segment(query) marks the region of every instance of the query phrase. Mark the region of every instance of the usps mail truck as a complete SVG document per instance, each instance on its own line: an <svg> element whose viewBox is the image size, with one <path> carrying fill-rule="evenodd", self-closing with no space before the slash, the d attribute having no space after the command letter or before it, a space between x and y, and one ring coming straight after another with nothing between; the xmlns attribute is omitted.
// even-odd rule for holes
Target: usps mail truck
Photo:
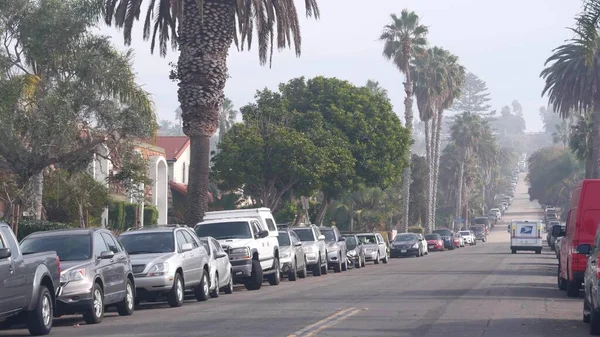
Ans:
<svg viewBox="0 0 600 337"><path fill-rule="evenodd" d="M542 248L542 229L543 223L539 220L515 220L510 224L511 238L510 247L512 254L516 254L517 251L535 251L536 254L541 254Z"/></svg>

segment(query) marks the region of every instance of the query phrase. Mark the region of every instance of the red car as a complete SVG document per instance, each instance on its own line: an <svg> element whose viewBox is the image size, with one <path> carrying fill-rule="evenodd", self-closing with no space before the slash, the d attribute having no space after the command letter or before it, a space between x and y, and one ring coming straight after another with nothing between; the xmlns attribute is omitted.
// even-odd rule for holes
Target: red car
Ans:
<svg viewBox="0 0 600 337"><path fill-rule="evenodd" d="M428 251L443 251L445 250L444 245L444 243L440 235L435 233L433 234L429 234L425 235L425 238L427 242L428 246Z"/></svg>
<svg viewBox="0 0 600 337"><path fill-rule="evenodd" d="M453 239L454 243L456 248L460 248L460 247L464 246L464 243L462 238L460 234L456 233L455 232Z"/></svg>

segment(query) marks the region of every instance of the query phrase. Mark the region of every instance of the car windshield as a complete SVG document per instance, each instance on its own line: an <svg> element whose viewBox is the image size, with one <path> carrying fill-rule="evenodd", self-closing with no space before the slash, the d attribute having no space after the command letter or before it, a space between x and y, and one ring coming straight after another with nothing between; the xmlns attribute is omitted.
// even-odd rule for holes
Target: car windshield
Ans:
<svg viewBox="0 0 600 337"><path fill-rule="evenodd" d="M358 237L360 241L361 242L367 244L375 244L377 243L375 235L360 235Z"/></svg>
<svg viewBox="0 0 600 337"><path fill-rule="evenodd" d="M471 227L470 229L475 232L483 232L483 228L481 227Z"/></svg>
<svg viewBox="0 0 600 337"><path fill-rule="evenodd" d="M173 232L158 232L148 233L139 232L119 236L119 240L130 255L139 254L170 253L175 251Z"/></svg>
<svg viewBox="0 0 600 337"><path fill-rule="evenodd" d="M328 242L335 242L335 235L333 230L321 230L321 232L325 237L325 241Z"/></svg>
<svg viewBox="0 0 600 337"><path fill-rule="evenodd" d="M20 247L23 254L29 254L52 251L55 251L61 261L83 261L91 259L92 255L91 239L91 235L87 234L85 235L41 235L27 238L21 243Z"/></svg>
<svg viewBox="0 0 600 337"><path fill-rule="evenodd" d="M285 232L279 232L278 238L279 246L290 246L291 244L289 235Z"/></svg>
<svg viewBox="0 0 600 337"><path fill-rule="evenodd" d="M355 237L353 236L347 236L345 237L345 241L347 248L347 249L351 250L357 247L357 241Z"/></svg>
<svg viewBox="0 0 600 337"><path fill-rule="evenodd" d="M426 240L440 240L441 238L439 234L429 234L425 236Z"/></svg>
<svg viewBox="0 0 600 337"><path fill-rule="evenodd" d="M466 236L470 235L470 232L468 231L460 231L459 233L464 236Z"/></svg>
<svg viewBox="0 0 600 337"><path fill-rule="evenodd" d="M489 220L486 216L486 218L475 218L474 221L475 224L485 224L489 222Z"/></svg>
<svg viewBox="0 0 600 337"><path fill-rule="evenodd" d="M302 242L312 241L316 241L315 237L314 237L312 229L294 229L294 231L298 236Z"/></svg>
<svg viewBox="0 0 600 337"><path fill-rule="evenodd" d="M442 236L452 236L452 232L449 230L436 230L433 232Z"/></svg>
<svg viewBox="0 0 600 337"><path fill-rule="evenodd" d="M228 222L208 223L197 225L195 229L196 234L200 237L206 237L211 236L218 240L233 239L247 239L252 238L252 234L250 228L249 223L245 221L236 221L234 222Z"/></svg>
<svg viewBox="0 0 600 337"><path fill-rule="evenodd" d="M395 242L413 241L417 240L417 237L415 235L411 234L398 234L394 239Z"/></svg>

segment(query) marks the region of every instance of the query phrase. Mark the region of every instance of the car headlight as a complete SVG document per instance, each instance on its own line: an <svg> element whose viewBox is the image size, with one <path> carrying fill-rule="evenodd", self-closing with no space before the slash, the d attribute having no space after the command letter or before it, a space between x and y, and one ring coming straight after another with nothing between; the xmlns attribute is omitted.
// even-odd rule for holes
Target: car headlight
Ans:
<svg viewBox="0 0 600 337"><path fill-rule="evenodd" d="M419 247L418 243L416 243L411 247L415 249L419 248Z"/></svg>
<svg viewBox="0 0 600 337"><path fill-rule="evenodd" d="M314 253L314 249L313 246L305 246L303 247L305 252L306 253L310 254Z"/></svg>
<svg viewBox="0 0 600 337"><path fill-rule="evenodd" d="M230 251L230 256L240 257L241 255L244 259L245 258L249 259L251 254L250 253L250 248L248 247L241 247L239 248L231 248Z"/></svg>
<svg viewBox="0 0 600 337"><path fill-rule="evenodd" d="M356 256L357 254L355 250L352 250L347 253L351 256Z"/></svg>
<svg viewBox="0 0 600 337"><path fill-rule="evenodd" d="M287 258L291 257L292 253L291 255L291 252L285 252L281 254L281 258Z"/></svg>
<svg viewBox="0 0 600 337"><path fill-rule="evenodd" d="M84 280L85 276L85 269L74 269L76 270L71 270L67 272L61 273L60 278L60 282L62 283L79 281Z"/></svg>
<svg viewBox="0 0 600 337"><path fill-rule="evenodd" d="M162 276L167 274L169 270L169 266L168 263L164 262L162 263L158 263L152 266L148 272L148 276Z"/></svg>
<svg viewBox="0 0 600 337"><path fill-rule="evenodd" d="M339 246L335 245L333 245L332 247L331 245L330 251L335 252L339 250Z"/></svg>

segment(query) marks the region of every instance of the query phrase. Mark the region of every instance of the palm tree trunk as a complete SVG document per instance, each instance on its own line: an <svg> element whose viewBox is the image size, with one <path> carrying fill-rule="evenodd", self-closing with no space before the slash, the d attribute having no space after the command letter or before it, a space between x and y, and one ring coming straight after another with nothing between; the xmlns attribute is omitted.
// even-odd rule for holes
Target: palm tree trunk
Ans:
<svg viewBox="0 0 600 337"><path fill-rule="evenodd" d="M600 178L600 102L596 102L596 104L594 104L594 108L592 118L593 131L592 132L592 141L593 145L592 152L592 179L596 179Z"/></svg>
<svg viewBox="0 0 600 337"><path fill-rule="evenodd" d="M31 179L32 203L34 215L34 220L42 220L43 200L43 193L44 175L43 171L41 171L30 178Z"/></svg>
<svg viewBox="0 0 600 337"><path fill-rule="evenodd" d="M232 43L235 24L235 1L204 0L203 16L197 15L200 11L195 0L183 0L183 19L180 26L179 39L180 53L177 72L179 83L178 96L182 111L183 130L190 139L190 162L186 217L186 224L191 226L201 221L207 208L207 200L209 169L210 139L218 127L219 112L224 100L224 88L227 78L227 61L228 51Z"/></svg>
<svg viewBox="0 0 600 337"><path fill-rule="evenodd" d="M430 131L430 125L429 121L424 121L425 131L426 153L426 159L428 170L428 178L426 184L427 185L426 200L427 207L426 208L425 225L425 229L428 234L431 229L431 224L430 220L431 216L431 207L433 184L433 153L433 149L431 141L433 137L432 138L433 127Z"/></svg>
<svg viewBox="0 0 600 337"><path fill-rule="evenodd" d="M462 159L462 155L461 158L459 166L459 173L457 191L456 196L456 200L457 204L456 207L455 218L459 218L461 217L462 209L462 199L463 191L464 169L464 162Z"/></svg>
<svg viewBox="0 0 600 337"><path fill-rule="evenodd" d="M323 192L323 199L319 209L315 223L317 225L322 227L322 223L327 211L330 204L330 200L325 192Z"/></svg>
<svg viewBox="0 0 600 337"><path fill-rule="evenodd" d="M437 210L436 208L437 204L437 196L439 173L439 166L441 141L441 137L443 118L443 110L439 110L437 116L437 120L435 133L434 148L434 167L433 188L433 192L432 196L433 198L431 207L433 212L432 216L433 228L435 229L436 214Z"/></svg>
<svg viewBox="0 0 600 337"><path fill-rule="evenodd" d="M406 232L408 228L409 224L410 198L411 172L411 153L409 152L407 161L407 165L403 172L402 193L402 227L403 225L402 232ZM413 86L408 63L404 72L406 75L406 79L404 83L404 87L406 96L404 101L405 109L405 126L408 130L412 141L413 121Z"/></svg>

